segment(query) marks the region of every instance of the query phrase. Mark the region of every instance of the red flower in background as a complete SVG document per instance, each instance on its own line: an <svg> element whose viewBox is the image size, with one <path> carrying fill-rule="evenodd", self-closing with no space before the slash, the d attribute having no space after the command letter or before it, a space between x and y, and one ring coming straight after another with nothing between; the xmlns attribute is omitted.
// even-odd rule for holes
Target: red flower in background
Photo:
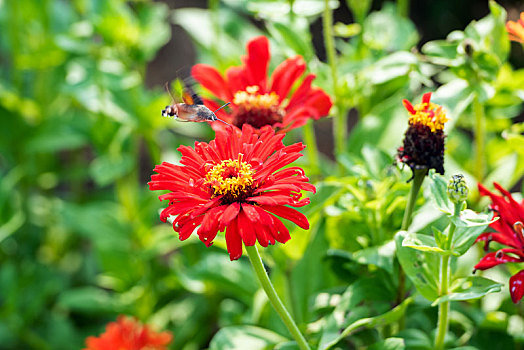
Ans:
<svg viewBox="0 0 524 350"><path fill-rule="evenodd" d="M87 347L83 350L166 350L168 345L173 339L172 335L168 332L157 333L151 330L147 325L143 325L135 319L123 316L119 316L116 322L111 322L106 327L106 331L98 337L87 337L86 342Z"/></svg>
<svg viewBox="0 0 524 350"><path fill-rule="evenodd" d="M198 64L192 67L192 74L195 79L219 99L226 102L231 102L231 111L230 115L224 110L217 112L218 116L225 121L240 128L246 123L258 129L268 124L280 132L284 132L302 126L311 118L316 119L328 115L332 102L330 98L322 89L310 86L316 75L308 73L298 87L290 94L294 83L302 76L306 69L306 63L300 55L287 59L276 68L270 78L266 77L270 58L269 43L267 37L261 36L251 40L247 44L247 56L243 58L243 65L238 67L229 67L223 77L214 67L203 64ZM215 111L219 106L215 101L204 99L205 105ZM222 127L217 123L213 123L213 127Z"/></svg>
<svg viewBox="0 0 524 350"><path fill-rule="evenodd" d="M481 195L490 197L492 201L491 208L499 215L499 220L494 222L489 226L497 232L487 232L480 235L476 241L485 241L485 250L489 250L489 244L492 240L510 248L501 248L495 252L489 252L483 257L475 267L475 269L484 270L509 262L524 262L524 220L524 201L518 203L509 192L496 183L494 183L495 188L503 195L497 195L489 191L481 184L478 185L479 191ZM520 301L524 294L524 270L522 270L510 278L510 291L511 297L514 303Z"/></svg>
<svg viewBox="0 0 524 350"><path fill-rule="evenodd" d="M286 147L282 144L283 134L278 135L268 126L262 127L258 132L246 123L241 130L230 127L216 131L216 139L208 143L196 142L194 148L181 146L177 149L182 153L181 166L165 162L155 167L156 174L152 176L149 186L151 190L167 190L171 192L160 196L160 200L168 200L170 205L161 212L161 220L165 222L169 216L175 216L173 227L181 240L187 239L198 225L197 235L209 247L219 231L225 231L226 246L231 260L239 259L242 254L242 243L251 247L257 240L264 248L276 241L283 243L290 239L290 233L277 216L287 219L305 229L309 228L308 220L304 215L288 206L299 207L309 204L309 198L301 199L301 190L315 192L315 187L308 183L308 179L300 167L290 167L279 170L302 156L300 152L304 147L300 142Z"/></svg>
<svg viewBox="0 0 524 350"><path fill-rule="evenodd" d="M520 17L520 19L515 22L516 21L508 21L506 24L506 29L509 35L510 40L516 41L522 43L524 43L524 12L521 12Z"/></svg>

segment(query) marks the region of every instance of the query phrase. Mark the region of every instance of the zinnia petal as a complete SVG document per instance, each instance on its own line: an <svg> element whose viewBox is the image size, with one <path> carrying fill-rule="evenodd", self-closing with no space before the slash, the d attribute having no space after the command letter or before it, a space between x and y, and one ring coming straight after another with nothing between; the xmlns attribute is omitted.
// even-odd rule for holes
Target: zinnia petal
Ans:
<svg viewBox="0 0 524 350"><path fill-rule="evenodd" d="M509 285L510 293L513 303L517 303L521 300L524 295L524 270L521 270L510 278Z"/></svg>
<svg viewBox="0 0 524 350"><path fill-rule="evenodd" d="M272 80L271 91L274 91L279 97L279 101L282 101L288 95L290 90L292 86L295 82L304 72L306 68L305 62L301 56L295 56L295 57L287 59L278 66L273 73Z"/></svg>
<svg viewBox="0 0 524 350"><path fill-rule="evenodd" d="M230 101L234 98L231 92L228 88L224 79L220 73L213 67L209 65L203 64L195 64L191 70L191 74L201 85L207 89L212 93L219 98L224 101Z"/></svg>
<svg viewBox="0 0 524 350"><path fill-rule="evenodd" d="M267 88L267 70L270 56L268 39L264 36L260 36L248 41L247 48L248 55L244 60L248 78L249 85L259 86L263 94Z"/></svg>

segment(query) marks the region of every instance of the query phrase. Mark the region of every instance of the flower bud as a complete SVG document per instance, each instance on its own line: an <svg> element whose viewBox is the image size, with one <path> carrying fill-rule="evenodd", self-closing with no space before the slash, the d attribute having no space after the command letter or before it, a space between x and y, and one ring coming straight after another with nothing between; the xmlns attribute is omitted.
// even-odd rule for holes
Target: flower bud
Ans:
<svg viewBox="0 0 524 350"><path fill-rule="evenodd" d="M466 201L469 191L464 177L462 174L458 174L452 176L448 184L447 191L448 196L451 201L455 203L461 203Z"/></svg>

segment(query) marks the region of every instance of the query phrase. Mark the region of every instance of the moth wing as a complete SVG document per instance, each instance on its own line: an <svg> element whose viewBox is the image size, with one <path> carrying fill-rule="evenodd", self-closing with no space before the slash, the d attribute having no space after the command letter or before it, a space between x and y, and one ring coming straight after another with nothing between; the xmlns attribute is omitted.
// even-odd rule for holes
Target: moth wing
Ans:
<svg viewBox="0 0 524 350"><path fill-rule="evenodd" d="M204 105L203 101L200 97L192 88L189 84L185 83L184 88L182 94L183 102L189 105Z"/></svg>

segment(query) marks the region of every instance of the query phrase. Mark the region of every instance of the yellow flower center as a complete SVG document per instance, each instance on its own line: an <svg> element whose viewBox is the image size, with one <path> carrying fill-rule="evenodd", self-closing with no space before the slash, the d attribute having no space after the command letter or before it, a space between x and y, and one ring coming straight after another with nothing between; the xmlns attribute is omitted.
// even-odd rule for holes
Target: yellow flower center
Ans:
<svg viewBox="0 0 524 350"><path fill-rule="evenodd" d="M236 199L249 193L250 187L254 181L253 176L255 173L250 164L242 160L243 154L239 154L238 159L234 160L223 160L221 163L214 166L207 172L205 183L211 185L214 192L214 196L224 195L232 199Z"/></svg>
<svg viewBox="0 0 524 350"><path fill-rule="evenodd" d="M443 130L445 124L448 120L445 113L443 107L433 103L429 102L430 103L421 103L414 106L416 113L411 115L409 119L409 124L414 125L412 124L424 125L430 127L431 131L434 132L438 130Z"/></svg>
<svg viewBox="0 0 524 350"><path fill-rule="evenodd" d="M258 94L259 86L248 86L245 91L239 91L235 93L233 101L237 106L241 106L247 111L265 109L269 109L273 107L278 106L279 102L279 96L274 92L262 94Z"/></svg>

